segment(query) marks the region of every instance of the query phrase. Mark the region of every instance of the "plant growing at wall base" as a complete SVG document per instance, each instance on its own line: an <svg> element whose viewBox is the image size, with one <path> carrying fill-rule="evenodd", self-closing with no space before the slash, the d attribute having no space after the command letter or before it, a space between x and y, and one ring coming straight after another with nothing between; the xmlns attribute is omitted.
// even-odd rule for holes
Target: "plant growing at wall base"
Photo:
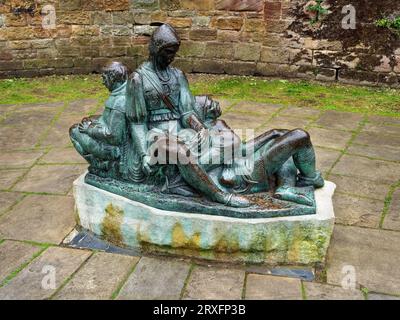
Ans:
<svg viewBox="0 0 400 320"><path fill-rule="evenodd" d="M313 15L313 19L312 17L310 24L314 24L320 21L324 15L328 14L329 12L329 10L325 8L322 4L325 0L316 0L312 2L314 3L313 4L309 4L306 8L306 9L309 13Z"/></svg>
<svg viewBox="0 0 400 320"><path fill-rule="evenodd" d="M376 21L375 20L375 25L378 27L386 28L390 30L400 36L400 15L396 16L383 18Z"/></svg>

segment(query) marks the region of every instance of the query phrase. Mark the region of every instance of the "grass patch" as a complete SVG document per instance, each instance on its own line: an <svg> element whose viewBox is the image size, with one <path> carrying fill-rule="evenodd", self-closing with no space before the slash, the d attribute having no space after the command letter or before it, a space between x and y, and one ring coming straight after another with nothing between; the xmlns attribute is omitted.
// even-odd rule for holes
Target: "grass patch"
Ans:
<svg viewBox="0 0 400 320"><path fill-rule="evenodd" d="M191 75L191 88L194 95L208 94L222 98L244 100L302 107L308 107L323 110L335 110L362 113L384 115L400 117L400 90L387 88L376 88L342 85L335 83L322 84L310 81L269 79L253 77L225 76ZM93 74L80 76L56 76L28 79L12 79L0 80L0 104L46 103L59 101L68 102L80 99L93 98L103 102L108 96L107 89L102 85L100 75Z"/></svg>
<svg viewBox="0 0 400 320"><path fill-rule="evenodd" d="M302 107L308 107L323 110L337 110L341 111L384 115L400 117L400 90L387 88L379 88L361 87L328 83L324 84L301 80L270 80L261 78L241 77L225 77L221 79L200 80L193 83L192 88L194 94L209 94L231 99L237 99Z"/></svg>
<svg viewBox="0 0 400 320"><path fill-rule="evenodd" d="M92 98L105 99L108 94L107 89L103 86L99 75L86 75L82 76L53 76L28 79L6 79L0 81L0 104L14 104L37 103L46 103L62 101L65 102L88 98Z"/></svg>

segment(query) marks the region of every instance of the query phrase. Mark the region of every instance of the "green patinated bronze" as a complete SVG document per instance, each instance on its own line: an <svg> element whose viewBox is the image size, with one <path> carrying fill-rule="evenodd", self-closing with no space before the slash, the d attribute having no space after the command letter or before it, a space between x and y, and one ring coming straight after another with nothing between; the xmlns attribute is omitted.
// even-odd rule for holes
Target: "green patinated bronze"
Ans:
<svg viewBox="0 0 400 320"><path fill-rule="evenodd" d="M221 118L219 103L205 96L195 97L190 92L188 82L183 72L170 66L180 46L180 40L175 30L165 23L155 31L149 44L150 58L129 76L126 66L115 61L104 69L103 82L111 93L102 116L83 119L82 123L73 126L70 130L71 139L76 149L90 164L86 182L97 187L139 202L164 210L221 215L243 218L259 218L311 214L315 213L314 189L324 185L324 181L315 166L315 153L308 133L300 129L293 130L273 129L245 143Z"/></svg>

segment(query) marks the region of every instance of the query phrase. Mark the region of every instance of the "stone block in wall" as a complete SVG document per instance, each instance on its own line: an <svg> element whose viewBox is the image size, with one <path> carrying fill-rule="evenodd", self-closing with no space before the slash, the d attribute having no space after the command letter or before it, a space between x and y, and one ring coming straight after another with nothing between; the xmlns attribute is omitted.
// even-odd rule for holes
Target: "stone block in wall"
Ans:
<svg viewBox="0 0 400 320"><path fill-rule="evenodd" d="M196 16L192 18L194 28L195 27L208 27L210 23L211 18L207 16Z"/></svg>
<svg viewBox="0 0 400 320"><path fill-rule="evenodd" d="M180 51L179 49L178 55L181 57L203 57L206 50L206 43L194 41L183 41L181 44Z"/></svg>
<svg viewBox="0 0 400 320"><path fill-rule="evenodd" d="M291 20L265 20L265 27L267 32L270 33L283 33L286 31L293 21Z"/></svg>
<svg viewBox="0 0 400 320"><path fill-rule="evenodd" d="M278 20L281 18L282 12L282 5L281 1L267 1L265 2L264 11L264 15L265 19L271 19Z"/></svg>
<svg viewBox="0 0 400 320"><path fill-rule="evenodd" d="M207 58L231 59L233 58L234 53L234 49L232 45L228 43L214 42L208 42L206 45L206 49L204 55Z"/></svg>
<svg viewBox="0 0 400 320"><path fill-rule="evenodd" d="M201 29L194 29L189 32L189 37L191 40L200 41L211 41L216 40L217 36L217 30L213 29L203 28L199 28Z"/></svg>
<svg viewBox="0 0 400 320"><path fill-rule="evenodd" d="M193 60L189 58L179 58L179 57L174 60L173 65L181 70L186 73L189 73L193 72Z"/></svg>
<svg viewBox="0 0 400 320"><path fill-rule="evenodd" d="M54 39L37 39L30 41L31 47L34 49L40 49L51 48L55 46L55 42Z"/></svg>
<svg viewBox="0 0 400 320"><path fill-rule="evenodd" d="M71 35L72 37L85 36L98 36L100 33L100 28L97 26L87 26L77 25L73 25L71 31Z"/></svg>
<svg viewBox="0 0 400 320"><path fill-rule="evenodd" d="M104 7L106 11L120 11L129 10L130 6L129 0L104 0ZM136 1L138 0L134 0Z"/></svg>
<svg viewBox="0 0 400 320"><path fill-rule="evenodd" d="M340 66L337 62L338 53L336 51L320 50L322 51L316 50L314 51L313 60L313 64L318 67L335 68L341 67Z"/></svg>
<svg viewBox="0 0 400 320"><path fill-rule="evenodd" d="M68 11L81 10L83 6L83 3L86 2L86 1L82 0L60 0L58 6L59 4L59 9L62 11ZM88 2L90 2L91 1L87 1Z"/></svg>
<svg viewBox="0 0 400 320"><path fill-rule="evenodd" d="M192 18L198 15L198 14L199 13L194 10L178 10L174 11L168 11L168 16L173 17L192 17Z"/></svg>
<svg viewBox="0 0 400 320"><path fill-rule="evenodd" d="M395 73L382 73L378 74L378 83L382 85L387 85L393 87L398 87L400 84L400 76Z"/></svg>
<svg viewBox="0 0 400 320"><path fill-rule="evenodd" d="M147 12L146 11L142 12L134 12L133 15L134 22L135 24L144 25L151 25L149 24L153 21L152 20L151 12Z"/></svg>
<svg viewBox="0 0 400 320"><path fill-rule="evenodd" d="M167 12L163 11L153 11L151 14L151 21L154 22L166 22L168 17L168 16Z"/></svg>
<svg viewBox="0 0 400 320"><path fill-rule="evenodd" d="M21 61L8 61L6 62L0 61L0 71L13 70L18 70L23 69L23 62Z"/></svg>
<svg viewBox="0 0 400 320"><path fill-rule="evenodd" d="M243 18L241 17L218 17L215 22L215 25L218 29L223 30L237 30L237 31L241 29L243 25Z"/></svg>
<svg viewBox="0 0 400 320"><path fill-rule="evenodd" d="M180 4L180 0L159 0L159 2L161 10L171 11L172 10L178 10L181 8Z"/></svg>
<svg viewBox="0 0 400 320"><path fill-rule="evenodd" d="M257 68L257 75L268 76L290 77L296 77L299 67L286 64L263 63L257 63L256 70Z"/></svg>
<svg viewBox="0 0 400 320"><path fill-rule="evenodd" d="M314 62L313 57L313 51L308 49L294 49L288 48L287 50L289 54L289 60L290 64L296 65L299 66L309 66L313 65Z"/></svg>
<svg viewBox="0 0 400 320"><path fill-rule="evenodd" d="M11 13L6 13L8 14L4 14L0 20L3 20L3 25L6 27L16 27L27 26L27 16L25 15L15 15Z"/></svg>
<svg viewBox="0 0 400 320"><path fill-rule="evenodd" d="M160 9L158 0L130 0L130 4L132 9L139 9L154 10L158 10Z"/></svg>
<svg viewBox="0 0 400 320"><path fill-rule="evenodd" d="M222 74L224 73L224 67L226 63L226 61L213 59L195 59L193 62L193 72L201 73Z"/></svg>
<svg viewBox="0 0 400 320"><path fill-rule="evenodd" d="M9 41L8 44L8 48L10 49L19 50L23 50L31 48L31 41L25 40L21 40L17 41ZM2 48L0 48L1 50L5 50Z"/></svg>
<svg viewBox="0 0 400 320"><path fill-rule="evenodd" d="M84 47L82 48L81 49L81 56L84 57L93 57L91 58L98 57L100 55L100 51L99 48L88 47Z"/></svg>
<svg viewBox="0 0 400 320"><path fill-rule="evenodd" d="M226 64L224 69L227 74L240 75L253 75L257 73L257 69L256 64L255 62L244 62L230 61L232 62Z"/></svg>
<svg viewBox="0 0 400 320"><path fill-rule="evenodd" d="M284 46L285 42L284 41L285 39L281 36L283 35L272 33L266 32L262 43L263 43L264 46L273 47L280 47Z"/></svg>
<svg viewBox="0 0 400 320"><path fill-rule="evenodd" d="M97 11L104 10L105 4L104 5L104 0L83 0L81 6L82 6L82 10L91 11Z"/></svg>
<svg viewBox="0 0 400 320"><path fill-rule="evenodd" d="M369 72L361 71L346 69L340 69L339 71L338 80L343 83L352 84L376 85L378 82L378 74L373 72Z"/></svg>
<svg viewBox="0 0 400 320"><path fill-rule="evenodd" d="M14 57L11 51L7 50L1 50L0 53L0 60L13 60Z"/></svg>
<svg viewBox="0 0 400 320"><path fill-rule="evenodd" d="M167 24L168 23L174 27L177 28L190 28L192 25L192 19L190 18L169 17L167 20Z"/></svg>
<svg viewBox="0 0 400 320"><path fill-rule="evenodd" d="M1 28L0 31L0 41L4 40L6 41L21 40L30 39L34 39L36 35L36 33L34 29L30 27L10 27L8 28Z"/></svg>
<svg viewBox="0 0 400 320"><path fill-rule="evenodd" d="M261 49L261 45L259 44L241 43L237 43L239 44L235 44L234 48L235 48L234 58L238 60L245 61L258 61L260 58Z"/></svg>
<svg viewBox="0 0 400 320"><path fill-rule="evenodd" d="M21 60L32 59L36 59L37 57L37 50L35 49L30 49L26 50L13 50L11 51L14 60Z"/></svg>
<svg viewBox="0 0 400 320"><path fill-rule="evenodd" d="M337 70L336 69L324 68L318 68L316 71L316 80L323 81L335 81L336 79Z"/></svg>
<svg viewBox="0 0 400 320"><path fill-rule="evenodd" d="M249 32L255 32L264 33L265 29L265 24L264 20L260 19L246 19L245 22L244 27L244 31Z"/></svg>
<svg viewBox="0 0 400 320"><path fill-rule="evenodd" d="M380 64L374 68L373 72L374 71L376 72L389 73L393 71L393 68L391 64L392 63L390 57L386 56L382 56L380 59Z"/></svg>
<svg viewBox="0 0 400 320"><path fill-rule="evenodd" d="M226 30L218 30L217 33L217 40L223 42L237 42L241 40L240 37L240 32L236 31Z"/></svg>
<svg viewBox="0 0 400 320"><path fill-rule="evenodd" d="M112 45L115 46L130 46L132 42L131 36L130 35L128 36L116 36L112 37Z"/></svg>
<svg viewBox="0 0 400 320"><path fill-rule="evenodd" d="M90 13L87 11L71 11L73 12L69 12L59 13L57 16L57 23L59 24L80 25L90 25L91 20L90 19Z"/></svg>
<svg viewBox="0 0 400 320"><path fill-rule="evenodd" d="M95 11L90 13L91 19L91 24L100 25L111 25L112 23L112 15L110 12L100 11Z"/></svg>
<svg viewBox="0 0 400 320"><path fill-rule="evenodd" d="M134 24L134 17L132 12L128 11L117 11L112 13L112 22L114 25L118 25L131 26Z"/></svg>
<svg viewBox="0 0 400 320"><path fill-rule="evenodd" d="M130 57L138 57L136 56L148 57L148 46L142 45L134 45L136 46L132 46L127 49L127 55Z"/></svg>
<svg viewBox="0 0 400 320"><path fill-rule="evenodd" d="M136 35L143 36L151 36L154 31L156 28L155 26L145 25L136 25L138 26L134 26L134 34Z"/></svg>
<svg viewBox="0 0 400 320"><path fill-rule="evenodd" d="M395 52L399 52L399 54L395 56L395 61L396 63L394 67L394 71L395 73L399 73L400 75L400 49L399 49Z"/></svg>
<svg viewBox="0 0 400 320"><path fill-rule="evenodd" d="M126 56L127 54L127 48L125 47L110 47L106 46L100 48L100 57L119 57Z"/></svg>
<svg viewBox="0 0 400 320"><path fill-rule="evenodd" d="M261 50L261 54L260 61L262 62L273 63L282 64L289 63L290 61L290 51L285 48L279 47L262 47Z"/></svg>
<svg viewBox="0 0 400 320"><path fill-rule="evenodd" d="M215 3L215 7L217 10L236 11L261 11L263 10L264 2L263 0L216 0Z"/></svg>
<svg viewBox="0 0 400 320"><path fill-rule="evenodd" d="M70 25L60 25L62 26L57 26L56 31L56 37L59 38L69 38L71 36L72 32L72 26Z"/></svg>
<svg viewBox="0 0 400 320"><path fill-rule="evenodd" d="M207 11L214 10L214 1L216 0L199 0L195 1L191 0L180 0L180 5L182 9L191 10Z"/></svg>

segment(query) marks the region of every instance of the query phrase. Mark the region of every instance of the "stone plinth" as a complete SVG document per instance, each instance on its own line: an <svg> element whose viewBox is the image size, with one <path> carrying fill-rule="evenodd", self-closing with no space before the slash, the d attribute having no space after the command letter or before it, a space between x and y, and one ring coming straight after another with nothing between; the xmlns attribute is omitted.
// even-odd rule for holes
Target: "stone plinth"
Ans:
<svg viewBox="0 0 400 320"><path fill-rule="evenodd" d="M244 219L220 216L166 211L151 207L125 198L86 184L83 175L74 182L75 207L78 224L83 228L92 232L101 238L119 246L131 248L149 253L163 253L181 255L198 258L222 261L275 264L293 264L302 265L323 262L327 251L334 225L334 213L332 203L332 198L335 188L333 183L327 181L324 188L317 190L315 194L317 207L317 213L313 215L254 219Z"/></svg>

